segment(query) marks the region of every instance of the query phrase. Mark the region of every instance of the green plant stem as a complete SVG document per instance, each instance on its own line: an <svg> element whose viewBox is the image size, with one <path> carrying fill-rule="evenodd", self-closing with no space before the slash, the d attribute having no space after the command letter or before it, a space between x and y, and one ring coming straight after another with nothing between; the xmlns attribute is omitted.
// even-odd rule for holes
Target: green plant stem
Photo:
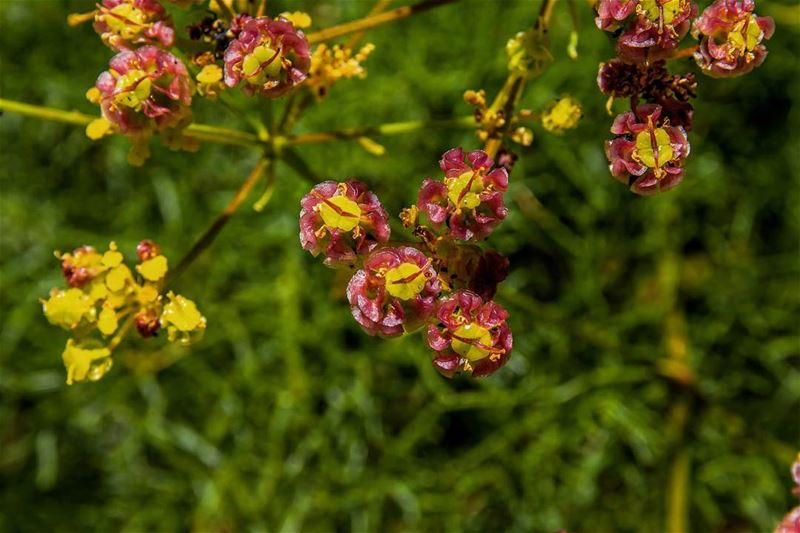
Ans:
<svg viewBox="0 0 800 533"><path fill-rule="evenodd" d="M438 6L445 5L453 2L456 0L425 0L417 4L409 6L404 6L390 11L369 16L308 34L308 41L312 44L356 33L402 19Z"/></svg>
<svg viewBox="0 0 800 533"><path fill-rule="evenodd" d="M299 134L275 139L276 143L291 146L320 143L346 139L352 139L372 135L393 135L423 130L454 127L459 128L469 128L475 126L474 116L465 116L451 119L433 120L417 120L389 123L377 126L372 126L351 128L334 131Z"/></svg>
<svg viewBox="0 0 800 533"><path fill-rule="evenodd" d="M689 454L685 447L681 447L673 461L670 468L667 506L666 531L677 533L689 533L688 521L687 519L690 461Z"/></svg>
<svg viewBox="0 0 800 533"><path fill-rule="evenodd" d="M224 209L215 219L209 227L180 261L175 269L170 270L165 283L165 288L174 283L187 268L213 243L217 236L247 197L254 186L258 183L268 166L272 164L272 160L265 158L261 158Z"/></svg>
<svg viewBox="0 0 800 533"><path fill-rule="evenodd" d="M379 14L384 12L388 7L391 4L392 0L377 0L369 12L367 16L375 16ZM346 48L354 48L358 43L364 36L366 32L357 32L359 33L352 34L345 44Z"/></svg>
<svg viewBox="0 0 800 533"><path fill-rule="evenodd" d="M28 104L4 99L0 99L0 111L8 112L56 122L85 126L100 117L90 115L75 111L68 111L47 107ZM202 141L241 146L264 146L256 135L246 132L215 126L200 124L191 124L184 131L185 135Z"/></svg>

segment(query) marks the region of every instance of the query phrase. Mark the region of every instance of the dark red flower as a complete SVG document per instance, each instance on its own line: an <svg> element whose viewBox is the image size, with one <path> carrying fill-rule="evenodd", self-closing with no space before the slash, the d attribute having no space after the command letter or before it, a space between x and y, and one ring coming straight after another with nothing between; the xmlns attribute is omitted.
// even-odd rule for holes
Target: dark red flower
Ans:
<svg viewBox="0 0 800 533"><path fill-rule="evenodd" d="M375 194L369 191L364 183L352 179L342 183L327 180L317 185L301 199L301 210L299 219L301 246L315 256L324 251L326 257L324 263L329 266L346 265L352 264L356 259L357 255L370 253L379 243L384 243L388 241L390 234L388 215Z"/></svg>
<svg viewBox="0 0 800 533"><path fill-rule="evenodd" d="M715 0L696 20L692 29L693 35L700 40L700 46L694 57L699 67L707 74L714 77L733 77L748 73L762 64L768 52L762 41L771 38L774 32L774 20L770 17L760 17L752 13L756 5L753 0Z"/></svg>
<svg viewBox="0 0 800 533"><path fill-rule="evenodd" d="M684 173L683 164L690 151L690 147L684 128L679 126L672 126L662 116L662 107L654 104L646 104L638 107L635 114L631 111L618 115L610 131L619 137L606 142L606 154L610 163L610 171L615 178L629 185L633 192L643 195L651 195L671 189L681 182Z"/></svg>
<svg viewBox="0 0 800 533"><path fill-rule="evenodd" d="M100 104L104 117L117 126L124 133L137 133L152 129L178 128L187 125L191 117L190 107L193 89L186 67L177 57L154 46L145 46L134 51L127 50L119 53L111 59L108 71L103 72L97 79L96 87L100 92Z"/></svg>
<svg viewBox="0 0 800 533"><path fill-rule="evenodd" d="M445 173L444 181L435 181L429 178L424 179L418 195L418 205L435 227L446 222L453 237L459 240L479 240L487 237L508 214L503 199L503 193L508 189L508 172L502 167L492 169L494 162L485 152L478 150L467 153L465 158L462 148L456 148L445 153L440 162L440 167Z"/></svg>
<svg viewBox="0 0 800 533"><path fill-rule="evenodd" d="M371 254L364 264L363 268L355 273L347 286L347 296L354 318L369 334L390 337L418 329L433 312L436 297L442 288L431 261L425 254L413 247L383 248Z"/></svg>
<svg viewBox="0 0 800 533"><path fill-rule="evenodd" d="M445 376L450 377L457 371L467 372L476 377L487 376L501 367L508 360L513 344L511 331L506 322L508 315L507 311L491 300L484 302L480 296L469 290L459 290L440 302L436 315L439 324L430 324L428 328L428 343L437 353L433 360L434 367Z"/></svg>
<svg viewBox="0 0 800 533"><path fill-rule="evenodd" d="M284 18L252 17L241 15L232 22L231 31L237 36L229 44L224 55L224 81L230 87L238 86L243 80L244 91L251 95L257 93L273 98L283 94L306 78L310 64L309 44L302 30L296 29L291 22Z"/></svg>

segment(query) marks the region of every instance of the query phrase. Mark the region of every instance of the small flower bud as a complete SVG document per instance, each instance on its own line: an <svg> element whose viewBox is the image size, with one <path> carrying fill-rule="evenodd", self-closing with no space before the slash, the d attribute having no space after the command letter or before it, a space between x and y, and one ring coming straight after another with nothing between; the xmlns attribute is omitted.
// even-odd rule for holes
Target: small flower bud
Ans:
<svg viewBox="0 0 800 533"><path fill-rule="evenodd" d="M136 252L139 259L142 262L152 259L157 256L161 255L161 250L160 246L153 241L148 239L146 239L139 242L136 248Z"/></svg>
<svg viewBox="0 0 800 533"><path fill-rule="evenodd" d="M155 336L159 330L161 326L158 315L155 311L148 309L140 311L136 316L135 321L136 328L139 335L144 338L147 338Z"/></svg>

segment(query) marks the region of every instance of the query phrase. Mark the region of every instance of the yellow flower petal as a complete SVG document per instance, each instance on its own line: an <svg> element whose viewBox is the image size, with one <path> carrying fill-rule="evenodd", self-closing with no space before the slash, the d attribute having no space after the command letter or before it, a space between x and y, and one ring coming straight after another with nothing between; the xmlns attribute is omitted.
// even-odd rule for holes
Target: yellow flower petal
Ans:
<svg viewBox="0 0 800 533"><path fill-rule="evenodd" d="M155 282L161 279L166 275L168 268L168 262L166 257L162 255L159 255L136 266L137 270L146 280Z"/></svg>
<svg viewBox="0 0 800 533"><path fill-rule="evenodd" d="M51 292L50 299L42 301L44 314L50 323L56 325L69 329L75 328L84 316L90 316L93 309L93 300L78 288L71 288L65 291L55 289Z"/></svg>
<svg viewBox="0 0 800 533"><path fill-rule="evenodd" d="M111 268L116 267L122 263L124 257L121 253L116 250L116 245L112 241L109 251L105 252L102 258L102 264L104 267Z"/></svg>
<svg viewBox="0 0 800 533"><path fill-rule="evenodd" d="M139 291L138 296L139 302L145 305L154 302L158 297L158 292L153 286L149 285L144 285Z"/></svg>
<svg viewBox="0 0 800 533"><path fill-rule="evenodd" d="M98 140L110 133L111 127L111 123L105 118L101 117L93 120L86 127L85 132L87 137L92 140Z"/></svg>
<svg viewBox="0 0 800 533"><path fill-rule="evenodd" d="M123 264L121 264L111 269L107 274L105 279L108 289L115 292L122 290L125 286L127 281L133 277L128 267Z"/></svg>
<svg viewBox="0 0 800 533"><path fill-rule="evenodd" d="M206 83L206 84L218 82L223 79L223 72L220 66L214 64L210 64L203 67L196 77L197 81L201 83Z"/></svg>
<svg viewBox="0 0 800 533"><path fill-rule="evenodd" d="M92 349L87 349L79 347L73 339L69 339L62 355L62 359L67 370L67 384L70 385L75 381L83 381L87 379L95 381L101 378L111 367L110 350L106 348ZM92 365L96 361L100 361L99 364Z"/></svg>
<svg viewBox="0 0 800 533"><path fill-rule="evenodd" d="M180 295L169 292L168 297L170 301L165 305L161 316L161 320L179 331L187 332L205 328L206 320L201 314L197 308L194 302Z"/></svg>
<svg viewBox="0 0 800 533"><path fill-rule="evenodd" d="M115 311L109 307L104 307L100 313L98 318L97 325L103 335L110 335L114 333L119 325Z"/></svg>
<svg viewBox="0 0 800 533"><path fill-rule="evenodd" d="M101 94L100 90L95 87L90 87L92 88L88 89L85 95L87 99L92 103L99 104L101 100Z"/></svg>
<svg viewBox="0 0 800 533"><path fill-rule="evenodd" d="M283 12L278 16L285 18L291 22L295 27L300 28L306 28L310 26L312 22L311 17L307 13L299 11L293 12Z"/></svg>

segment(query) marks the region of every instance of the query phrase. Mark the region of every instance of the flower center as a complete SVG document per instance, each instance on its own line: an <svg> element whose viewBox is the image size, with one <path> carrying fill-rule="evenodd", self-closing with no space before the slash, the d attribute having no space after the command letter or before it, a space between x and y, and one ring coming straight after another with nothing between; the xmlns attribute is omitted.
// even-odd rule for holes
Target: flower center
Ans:
<svg viewBox="0 0 800 533"><path fill-rule="evenodd" d="M145 22L145 16L144 12L129 3L124 3L118 5L106 13L105 22L112 31L117 34L129 33L134 36L138 30L129 26L142 26Z"/></svg>
<svg viewBox="0 0 800 533"><path fill-rule="evenodd" d="M455 205L456 209L464 208L473 209L480 205L481 201L479 195L484 189L482 180L477 172L468 171L455 178L446 178L445 182L448 189L448 199Z"/></svg>
<svg viewBox="0 0 800 533"><path fill-rule="evenodd" d="M150 96L152 84L147 74L141 70L133 70L119 77L116 82L115 93L115 103L137 109L141 107L145 100Z"/></svg>
<svg viewBox="0 0 800 533"><path fill-rule="evenodd" d="M669 135L664 128L650 128L639 133L636 137L636 157L640 162L648 167L655 169L659 169L673 159L674 154Z"/></svg>
<svg viewBox="0 0 800 533"><path fill-rule="evenodd" d="M270 46L272 42L268 40L253 49L253 51L245 57L242 63L242 72L245 78L249 83L257 85L263 84L268 79L278 79L282 65L282 58L280 49L276 50Z"/></svg>
<svg viewBox="0 0 800 533"><path fill-rule="evenodd" d="M732 47L741 53L754 50L762 38L763 33L757 22L755 15L749 15L748 17L741 20L735 25L733 29L728 35L728 41Z"/></svg>
<svg viewBox="0 0 800 533"><path fill-rule="evenodd" d="M482 359L489 355L492 351L493 340L491 334L486 328L474 323L469 323L458 327L455 331L452 338L451 345L454 351L469 360L474 361Z"/></svg>
<svg viewBox="0 0 800 533"><path fill-rule="evenodd" d="M385 274L385 286L387 291L390 295L403 300L408 300L413 298L419 294L423 289L427 281L423 271L418 265L405 262L394 268L389 269Z"/></svg>
<svg viewBox="0 0 800 533"><path fill-rule="evenodd" d="M335 196L327 199L323 199L319 205L319 212L325 225L331 228L349 231L355 229L358 225L362 214L361 209L357 203L344 196Z"/></svg>
<svg viewBox="0 0 800 533"><path fill-rule="evenodd" d="M640 10L648 19L654 22L663 21L664 24L671 24L683 8L683 4L682 0L644 0L639 3Z"/></svg>

